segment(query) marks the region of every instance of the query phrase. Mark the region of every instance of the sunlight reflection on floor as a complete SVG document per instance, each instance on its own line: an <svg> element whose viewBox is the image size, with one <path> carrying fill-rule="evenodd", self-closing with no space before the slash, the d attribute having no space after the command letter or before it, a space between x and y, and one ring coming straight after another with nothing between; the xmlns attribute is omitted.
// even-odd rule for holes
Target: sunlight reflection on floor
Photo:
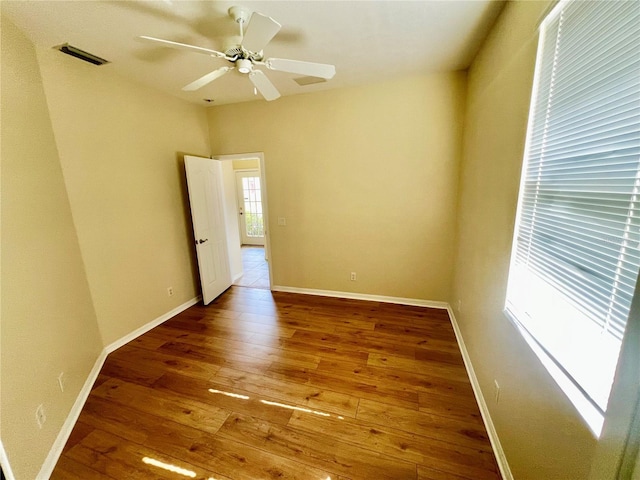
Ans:
<svg viewBox="0 0 640 480"><path fill-rule="evenodd" d="M168 464L152 458L147 457L143 457L142 462L148 465L150 465L175 473L188 477L192 478L196 478L196 473L192 471L172 464Z"/></svg>
<svg viewBox="0 0 640 480"><path fill-rule="evenodd" d="M221 394L229 397L241 399L246 400L250 399L250 397L245 395L237 394L229 392L222 391L214 389L209 389L207 390L211 393Z"/></svg>
<svg viewBox="0 0 640 480"><path fill-rule="evenodd" d="M328 413L314 410L307 408L276 402L261 399L260 402L266 405L275 406L282 408L313 414L326 417L331 417L332 415ZM219 394L234 398L245 400L249 400L251 398L249 396L226 391L222 391L214 389L207 389L211 393ZM343 421L345 417L341 416L335 415L335 417Z"/></svg>

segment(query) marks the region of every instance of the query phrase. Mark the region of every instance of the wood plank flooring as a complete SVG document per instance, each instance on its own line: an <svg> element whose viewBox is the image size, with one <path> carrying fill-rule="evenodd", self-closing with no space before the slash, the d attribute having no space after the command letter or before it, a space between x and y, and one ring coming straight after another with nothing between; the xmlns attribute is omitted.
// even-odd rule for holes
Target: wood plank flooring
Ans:
<svg viewBox="0 0 640 480"><path fill-rule="evenodd" d="M52 479L166 479L193 478L205 480L284 479L317 480L425 480L500 479L495 459L445 310L280 293L234 286L209 306L196 305L112 353L108 357L54 471Z"/></svg>

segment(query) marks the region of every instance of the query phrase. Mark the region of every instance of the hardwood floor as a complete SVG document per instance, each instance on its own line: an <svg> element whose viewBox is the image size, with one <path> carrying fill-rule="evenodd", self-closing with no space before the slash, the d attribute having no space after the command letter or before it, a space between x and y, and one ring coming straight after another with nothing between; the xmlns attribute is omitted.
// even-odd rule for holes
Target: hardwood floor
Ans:
<svg viewBox="0 0 640 480"><path fill-rule="evenodd" d="M233 286L210 306L194 306L109 355L53 474L53 479L163 479L194 478L205 480L280 479L320 480L401 479L431 480L500 479L497 465L445 310L272 292Z"/></svg>

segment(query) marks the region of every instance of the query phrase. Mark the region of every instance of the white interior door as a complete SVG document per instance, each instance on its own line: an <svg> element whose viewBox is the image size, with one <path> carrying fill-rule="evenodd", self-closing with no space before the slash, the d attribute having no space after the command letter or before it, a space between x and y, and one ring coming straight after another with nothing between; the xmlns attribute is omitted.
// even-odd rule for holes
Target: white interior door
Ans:
<svg viewBox="0 0 640 480"><path fill-rule="evenodd" d="M185 165L191 211L192 216L197 257L201 282L203 301L205 306L231 286L231 277L228 262L225 227L222 199L222 169L220 161L190 156L185 156Z"/></svg>
<svg viewBox="0 0 640 480"><path fill-rule="evenodd" d="M239 220L241 235L241 240L243 245L264 245L264 221L262 195L262 190L260 180L260 174L258 170L252 170L250 171L237 171L236 174L239 216Z"/></svg>

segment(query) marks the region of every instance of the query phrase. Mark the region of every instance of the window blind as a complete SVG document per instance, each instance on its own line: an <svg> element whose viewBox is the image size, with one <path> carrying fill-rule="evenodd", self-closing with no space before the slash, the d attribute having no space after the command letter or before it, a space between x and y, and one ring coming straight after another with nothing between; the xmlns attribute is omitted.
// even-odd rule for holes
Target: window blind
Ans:
<svg viewBox="0 0 640 480"><path fill-rule="evenodd" d="M569 1L559 4L542 25L524 166L506 305L507 311L525 328L577 386L601 411L605 410L640 265L640 1ZM594 367L594 357L606 373L594 380L598 373L584 371L585 363ZM601 340L595 335L578 335L595 329L606 338ZM576 345L577 339L585 337L584 345Z"/></svg>

